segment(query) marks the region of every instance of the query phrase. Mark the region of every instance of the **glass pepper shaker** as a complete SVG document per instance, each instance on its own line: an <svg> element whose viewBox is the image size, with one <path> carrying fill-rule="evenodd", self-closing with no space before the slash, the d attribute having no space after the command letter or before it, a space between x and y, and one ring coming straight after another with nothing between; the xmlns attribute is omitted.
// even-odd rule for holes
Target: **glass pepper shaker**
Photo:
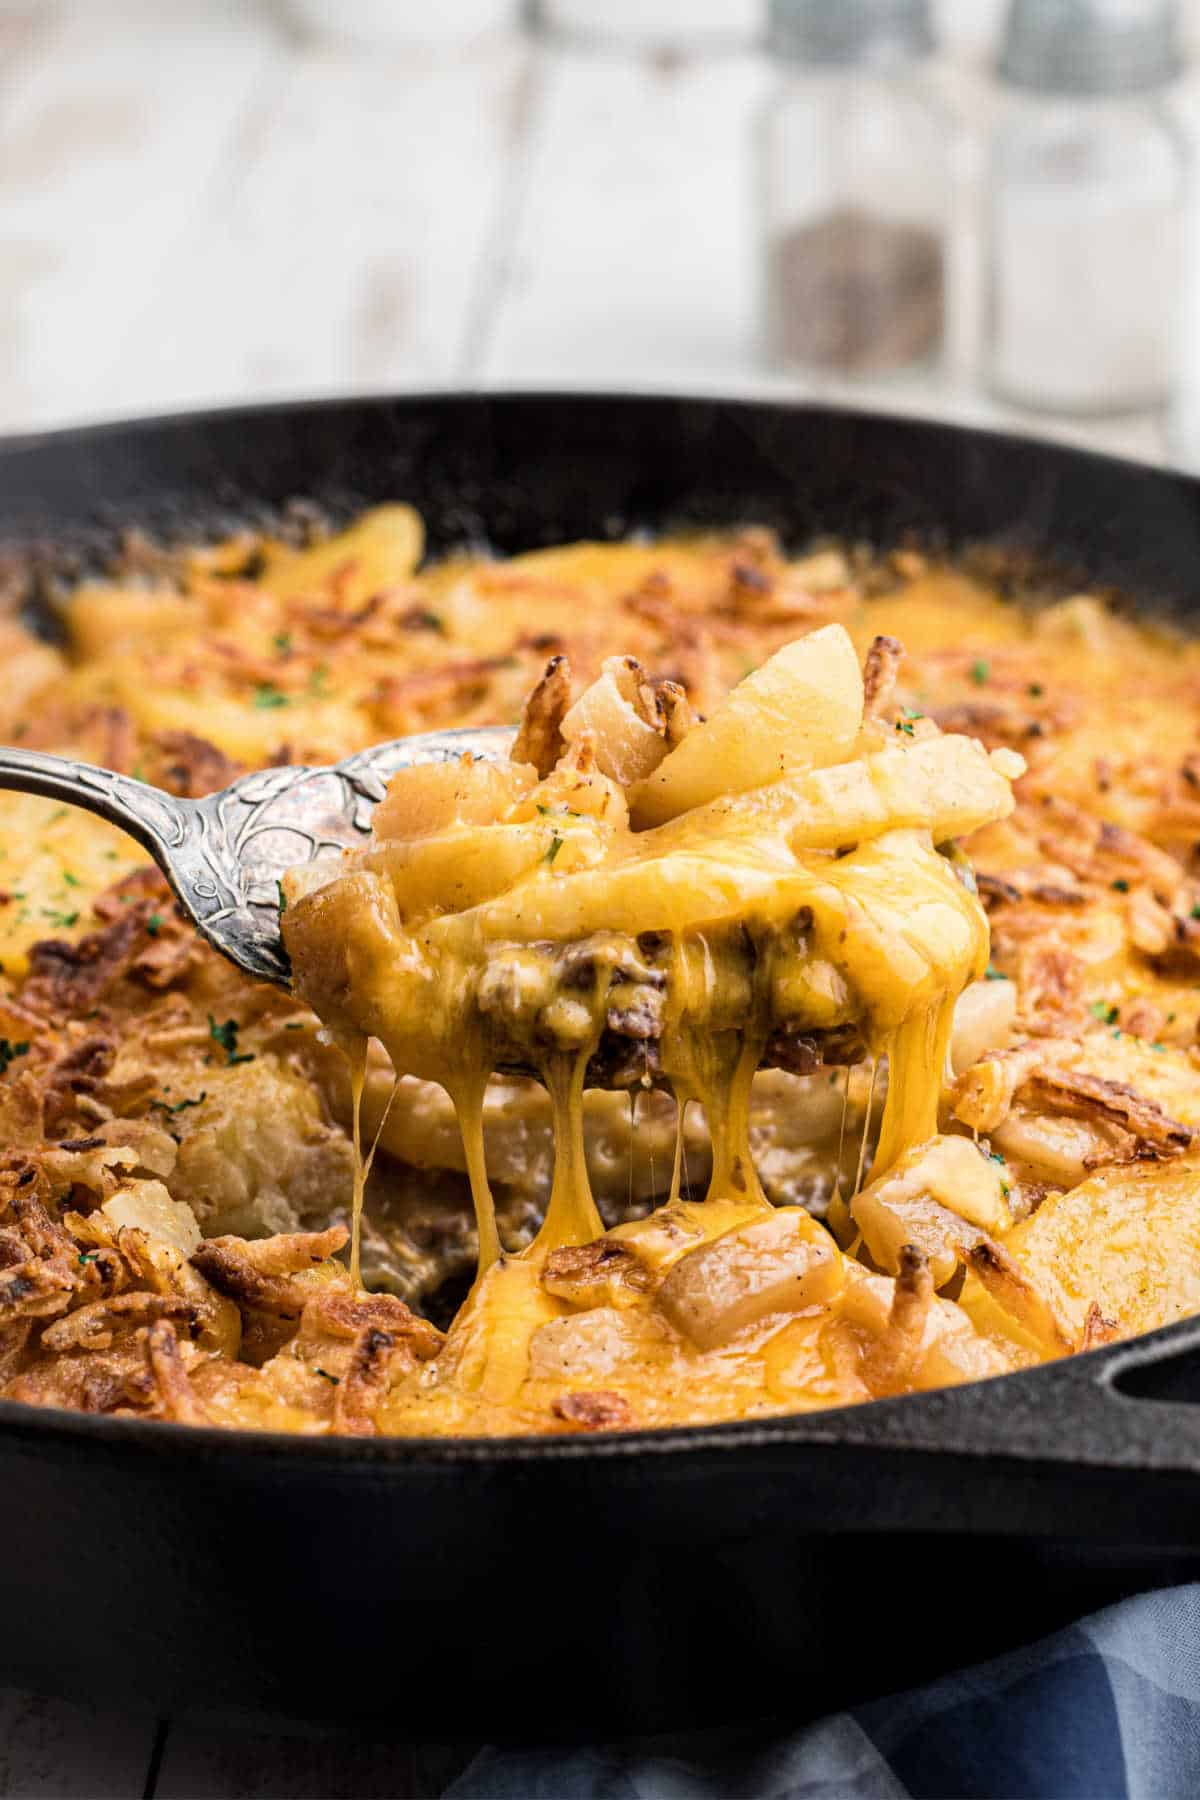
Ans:
<svg viewBox="0 0 1200 1800"><path fill-rule="evenodd" d="M760 203L765 244L761 328L765 361L770 368L812 376L871 377L940 364L945 334L948 243L954 197L954 127L922 70L934 42L929 0L771 0L768 45L779 73L760 120L759 157Z"/></svg>
<svg viewBox="0 0 1200 1800"><path fill-rule="evenodd" d="M990 150L985 218L986 258L985 377L996 397L1029 408L1075 415L1131 412L1159 405L1167 396L1172 372L1187 172L1186 143L1166 104L1165 90L1180 68L1175 0L1011 0L998 70L1004 88Z"/></svg>

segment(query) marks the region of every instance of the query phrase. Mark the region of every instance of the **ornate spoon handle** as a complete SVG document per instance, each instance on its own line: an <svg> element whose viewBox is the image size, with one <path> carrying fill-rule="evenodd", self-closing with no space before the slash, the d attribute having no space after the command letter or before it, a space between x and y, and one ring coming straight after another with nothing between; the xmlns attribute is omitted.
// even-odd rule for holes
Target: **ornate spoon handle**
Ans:
<svg viewBox="0 0 1200 1800"><path fill-rule="evenodd" d="M392 773L409 764L453 760L468 752L484 760L504 756L513 736L509 729L492 728L434 733L372 747L328 768L278 767L247 774L228 788L199 800L182 800L135 778L76 760L0 745L0 787L37 794L89 810L124 830L142 844L163 871L183 909L207 941L251 975L287 986L291 971L279 930L279 882L286 870L347 847L369 831L372 815Z"/></svg>
<svg viewBox="0 0 1200 1800"><path fill-rule="evenodd" d="M97 766L41 752L27 751L15 746L0 746L0 789L14 789L55 799L89 810L120 827L144 845L163 866L170 845L183 841L193 803L178 799L140 780Z"/></svg>

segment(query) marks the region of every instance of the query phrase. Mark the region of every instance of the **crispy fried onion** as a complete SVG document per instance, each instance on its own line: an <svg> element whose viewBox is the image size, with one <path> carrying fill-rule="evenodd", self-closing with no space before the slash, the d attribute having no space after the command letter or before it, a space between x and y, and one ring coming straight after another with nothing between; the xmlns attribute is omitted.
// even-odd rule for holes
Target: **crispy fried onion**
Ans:
<svg viewBox="0 0 1200 1800"><path fill-rule="evenodd" d="M539 778L544 779L553 771L565 747L561 726L571 701L571 681L569 660L562 654L551 658L538 682L525 702L511 756L512 762L531 764L536 768Z"/></svg>
<svg viewBox="0 0 1200 1800"><path fill-rule="evenodd" d="M1186 1152L1196 1140L1192 1127L1172 1117L1158 1101L1138 1092L1132 1085L1068 1065L1087 1053L1079 1038L1036 1040L990 1054L960 1076L953 1089L954 1115L979 1133L998 1134L1018 1109L1029 1116L1030 1129L1035 1131L1037 1116L1078 1119L1093 1128L1095 1143L1082 1156L1081 1169L1108 1163L1165 1159Z"/></svg>
<svg viewBox="0 0 1200 1800"><path fill-rule="evenodd" d="M299 1321L324 1264L347 1244L349 1232L339 1224L319 1232L282 1234L251 1242L235 1236L219 1236L204 1241L193 1254L192 1264L212 1285L240 1306L287 1321ZM325 1267L325 1277L348 1281L344 1271Z"/></svg>
<svg viewBox="0 0 1200 1800"><path fill-rule="evenodd" d="M375 1412L393 1381L435 1356L442 1345L442 1334L392 1294L354 1295L347 1290L327 1288L307 1302L296 1341L294 1353L333 1386L332 1428L339 1433L362 1436L376 1433Z"/></svg>
<svg viewBox="0 0 1200 1800"><path fill-rule="evenodd" d="M864 702L864 717L882 717L887 710L893 695L903 654L903 647L897 638L881 634L875 637L866 655L863 668Z"/></svg>

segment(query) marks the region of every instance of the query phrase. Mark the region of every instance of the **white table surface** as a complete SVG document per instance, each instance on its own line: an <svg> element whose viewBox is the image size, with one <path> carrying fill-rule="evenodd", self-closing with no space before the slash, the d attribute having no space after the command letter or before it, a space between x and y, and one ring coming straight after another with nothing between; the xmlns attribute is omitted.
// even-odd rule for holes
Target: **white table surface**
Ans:
<svg viewBox="0 0 1200 1800"><path fill-rule="evenodd" d="M58 6L0 0L0 432L255 397L466 385L592 385L795 392L757 372L754 343L756 263L749 126L767 77L751 53L682 60L537 48L513 31L466 49L363 55L288 37L271 8L242 0L69 0ZM469 1750L224 1731L154 1719L133 1696L120 1714L9 1692L0 1694L0 1795L192 1796L423 1795L438 1792ZM983 402L971 384L974 303L968 286L959 304L952 374L938 391L866 393L882 405L1031 426ZM1164 454L1160 420L1039 428L1152 460ZM980 119L987 97L971 68L949 66L946 78Z"/></svg>

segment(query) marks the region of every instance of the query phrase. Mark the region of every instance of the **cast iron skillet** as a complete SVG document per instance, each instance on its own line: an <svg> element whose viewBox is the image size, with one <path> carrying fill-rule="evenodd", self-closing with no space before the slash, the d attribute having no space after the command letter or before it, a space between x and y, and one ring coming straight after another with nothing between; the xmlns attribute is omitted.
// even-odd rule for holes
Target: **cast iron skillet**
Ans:
<svg viewBox="0 0 1200 1800"><path fill-rule="evenodd" d="M311 1441L97 1418L0 1404L2 1678L35 1688L180 1711L362 1720L425 1737L630 1732L784 1710L794 1719L990 1652L1136 1587L1195 1576L1200 1560L1200 1320L1076 1359L980 1385L766 1423L552 1441ZM435 551L476 537L504 550L685 522L767 521L799 541L820 530L888 541L909 533L954 545L980 540L1072 562L1080 576L1187 615L1200 562L1200 483L1113 460L982 432L809 408L675 398L523 395L365 400L177 417L0 444L0 538L21 546L40 538L82 565L109 552L122 525L192 536L268 515L294 495L343 511L395 496L421 507Z"/></svg>

